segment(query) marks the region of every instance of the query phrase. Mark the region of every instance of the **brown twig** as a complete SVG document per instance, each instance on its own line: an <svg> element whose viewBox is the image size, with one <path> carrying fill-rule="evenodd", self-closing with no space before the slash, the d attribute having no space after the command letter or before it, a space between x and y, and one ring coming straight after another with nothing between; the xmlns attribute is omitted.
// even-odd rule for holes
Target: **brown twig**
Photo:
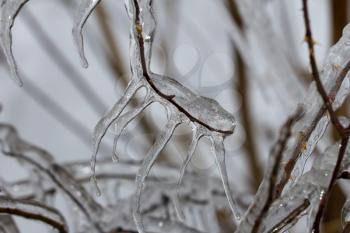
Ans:
<svg viewBox="0 0 350 233"><path fill-rule="evenodd" d="M39 203L34 201L22 200L16 200L6 197L0 197L0 213L5 214L15 215L30 219L37 220L47 224L58 230L58 232L63 233L68 233L66 225L62 216L59 212L52 208L50 208ZM58 217L63 221L61 222L56 220L55 218L51 217L53 215ZM43 213L50 213L50 215L46 215ZM35 211L32 210L35 209Z"/></svg>
<svg viewBox="0 0 350 233"><path fill-rule="evenodd" d="M329 198L330 192L337 178L346 149L349 139L349 127L345 129L341 124L333 109L332 104L332 99L328 95L322 83L318 69L315 57L314 44L314 40L312 34L311 26L309 17L308 4L307 0L302 0L304 21L306 31L305 35L305 39L308 45L309 51L309 57L313 78L316 84L317 89L323 100L328 112L330 116L331 121L337 131L342 138L339 152L337 160L328 189L325 194L323 199L320 202L319 209L312 227L314 233L320 233L320 223L323 216L326 205Z"/></svg>
<svg viewBox="0 0 350 233"><path fill-rule="evenodd" d="M179 104L175 101L174 100L175 95L169 95L165 94L158 88L156 86L153 82L149 74L149 72L146 63L144 44L143 28L140 17L140 8L137 0L134 0L135 12L135 28L137 40L140 49L141 63L143 74L143 76L146 80L152 89L161 97L167 100L168 101L181 112L185 115L193 122L195 122L203 126L211 131L218 132L224 134L231 134L234 132L231 130L223 130L214 128L197 118L187 111Z"/></svg>
<svg viewBox="0 0 350 233"><path fill-rule="evenodd" d="M274 200L276 199L276 189L278 189L278 185L276 185L278 173L280 169L281 163L283 156L283 154L286 148L288 140L291 135L291 130L293 125L301 116L303 112L302 109L299 108L295 114L289 118L283 126L280 131L279 139L274 146L271 152L271 157L268 159L271 160L272 165L272 169L267 170L264 181L263 181L262 185L268 185L267 196L264 206L261 210L259 215L256 219L253 226L252 233L258 232L259 227L262 220L265 214L266 214Z"/></svg>
<svg viewBox="0 0 350 233"><path fill-rule="evenodd" d="M311 26L310 22L309 15L307 0L302 0L303 6L303 12L305 28L306 29L305 36L305 40L307 43L309 51L309 56L310 64L314 81L315 81L317 89L322 98L329 113L331 121L334 126L338 132L341 136L345 136L346 132L345 132L343 127L339 121L333 109L332 104L332 100L328 95L322 83L318 69L316 60L315 56L314 45L314 40L312 34Z"/></svg>

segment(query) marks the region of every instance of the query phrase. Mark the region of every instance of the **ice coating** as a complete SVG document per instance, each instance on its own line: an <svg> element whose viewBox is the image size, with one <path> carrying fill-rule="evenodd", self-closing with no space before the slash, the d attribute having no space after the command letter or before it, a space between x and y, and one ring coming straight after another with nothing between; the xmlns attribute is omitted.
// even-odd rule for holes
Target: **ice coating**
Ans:
<svg viewBox="0 0 350 233"><path fill-rule="evenodd" d="M306 158L310 156L316 145L324 133L330 119L325 115L326 111L324 107L323 101L316 89L314 83L312 83L306 96L298 106L302 106L305 110L303 117L295 124L291 138L292 142L288 147L283 156L283 161L290 166L288 168L295 168L293 175L295 177L299 177L304 166ZM343 102L345 97L349 94L350 90L348 83L349 81L348 72L350 68L350 27L348 24L343 31L343 35L339 41L331 48L325 60L322 72L321 73L321 79L326 91L333 101L333 109L337 109ZM278 176L279 184L283 187L288 183L292 170L288 170L286 171L281 170Z"/></svg>
<svg viewBox="0 0 350 233"><path fill-rule="evenodd" d="M52 156L46 151L24 141L19 137L15 128L10 125L0 123L0 144L4 154L17 159L21 162L38 170L43 174L45 174L47 179L51 181L54 185L71 199L88 219L96 225L98 232L102 232L99 228L98 224L100 216L103 211L102 207L92 198L80 184L76 182L74 178L62 167L60 165L56 164Z"/></svg>
<svg viewBox="0 0 350 233"><path fill-rule="evenodd" d="M270 208L264 216L260 227L257 232L270 232L273 230L282 228L295 223L295 222L307 208L311 208L308 211L308 229L311 233L313 225L320 207L320 203L324 201L325 195L329 188L333 173L337 160L339 148L339 144L335 144L327 149L324 154L316 158L310 171L301 176L297 183L292 187L280 198L273 202ZM240 228L240 232L250 232L245 228Z"/></svg>
<svg viewBox="0 0 350 233"><path fill-rule="evenodd" d="M192 139L191 143L187 152L187 154L181 166L177 186L177 199L175 203L175 209L178 217L181 221L185 221L184 213L183 212L179 202L180 198L180 195L179 190L182 183L182 180L185 174L186 170L187 167L192 159L193 156L199 140L203 135L196 127L194 127Z"/></svg>
<svg viewBox="0 0 350 233"><path fill-rule="evenodd" d="M133 120L148 106L154 101L153 96L146 96L144 103L139 107L134 108L136 109L131 110L124 114L114 122L115 128L115 133L114 131L115 137L113 147L113 159L114 161L118 161L117 148L118 141L122 133L129 123Z"/></svg>
<svg viewBox="0 0 350 233"><path fill-rule="evenodd" d="M210 138L212 142L212 148L215 155L216 164L217 164L220 175L223 185L226 196L228 200L229 205L235 217L235 219L238 223L240 220L240 212L238 208L238 205L235 200L233 196L234 196L233 193L230 188L228 178L226 167L224 143L223 144L224 138L220 135L214 135L210 137Z"/></svg>
<svg viewBox="0 0 350 233"><path fill-rule="evenodd" d="M97 155L101 141L104 136L106 132L113 122L117 120L120 115L133 96L134 96L138 89L142 87L142 81L136 80L131 80L123 95L107 114L100 119L94 129L92 144L92 149L93 153L91 158L91 162L92 180L98 192L99 189L96 181L95 172L95 168L97 159Z"/></svg>
<svg viewBox="0 0 350 233"><path fill-rule="evenodd" d="M18 84L18 85L22 86L23 84L19 75L17 65L13 55L12 48L12 34L11 29L14 23L16 17L21 8L29 0L1 0L0 5L0 43L10 69L12 77Z"/></svg>
<svg viewBox="0 0 350 233"><path fill-rule="evenodd" d="M223 142L225 136L233 133L235 126L235 120L233 116L225 110L214 100L197 95L172 78L155 74L150 71L150 64L153 36L155 31L156 25L155 19L152 12L152 1L148 0L126 0L126 7L131 23L130 60L132 72L132 78L125 92L115 105L105 115L97 124L94 130L93 141L93 153L91 159L92 180L98 190L95 166L97 162L97 155L101 141L109 128L115 121L117 135L116 136L114 146L114 153L120 134L129 123L149 105L153 102L158 102L164 106L167 110L169 120L162 133L152 147L146 156L136 178L137 189L135 197L135 202L133 210L133 215L138 231L141 233L145 232L142 219L142 215L140 211L140 199L145 180L157 157L172 135L174 130L179 123L191 123L194 127L194 131L202 132L195 137L189 149L189 153L181 172L183 172L191 158L203 130L206 136L212 140L213 148L224 189L226 195L231 209L237 219L239 219L238 210L231 191L229 187L225 161L225 154ZM123 114L123 111L140 87L144 87L148 93L145 98L142 104L130 111ZM113 159L118 160L115 154ZM150 95L152 99L147 99Z"/></svg>
<svg viewBox="0 0 350 233"><path fill-rule="evenodd" d="M81 63L84 68L88 68L88 62L85 56L84 47L83 35L82 30L89 16L95 8L100 1L101 0L82 0L80 4L79 5L78 10L75 16L74 21L73 29L72 30L73 40L78 51L80 58Z"/></svg>
<svg viewBox="0 0 350 233"><path fill-rule="evenodd" d="M55 209L44 206L38 203L33 201L23 200L15 200L8 197L0 197L0 213L10 213L14 215L25 217L30 219L37 220L50 225L51 226L61 233L68 233L68 228L66 222L62 215L57 211Z"/></svg>
<svg viewBox="0 0 350 233"><path fill-rule="evenodd" d="M165 130L160 134L151 148L145 157L141 166L136 176L136 189L133 213L133 216L139 233L145 233L145 232L140 211L140 204L142 190L145 184L145 180L149 172L156 160L160 152L165 146L170 139L177 125L181 124L181 120L176 116L170 116L169 120L165 127Z"/></svg>
<svg viewBox="0 0 350 233"><path fill-rule="evenodd" d="M212 99L197 95L187 88L175 80L171 78L165 76L161 76L156 74L151 74L152 80L156 87L164 93L164 94L169 96L174 95L173 100L183 108L187 112L193 117L197 119L202 123L210 127L210 129L229 132L233 132L235 125L235 120L232 114L223 109L218 102Z"/></svg>

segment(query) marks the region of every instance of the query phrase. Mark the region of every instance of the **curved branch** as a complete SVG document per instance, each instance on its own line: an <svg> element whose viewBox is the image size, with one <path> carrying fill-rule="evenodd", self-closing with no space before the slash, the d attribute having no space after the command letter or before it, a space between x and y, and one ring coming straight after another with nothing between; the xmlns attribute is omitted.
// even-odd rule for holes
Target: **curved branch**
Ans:
<svg viewBox="0 0 350 233"><path fill-rule="evenodd" d="M0 197L0 213L14 215L34 220L40 221L49 225L56 229L61 233L68 233L68 228L66 224L65 220L61 214L56 210L40 204L40 203L34 201L24 200L16 200L6 197Z"/></svg>

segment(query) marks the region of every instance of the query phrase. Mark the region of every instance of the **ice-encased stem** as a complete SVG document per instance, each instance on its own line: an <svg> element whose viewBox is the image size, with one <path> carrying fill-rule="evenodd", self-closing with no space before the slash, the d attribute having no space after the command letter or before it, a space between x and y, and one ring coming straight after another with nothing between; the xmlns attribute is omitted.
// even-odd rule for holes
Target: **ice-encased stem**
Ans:
<svg viewBox="0 0 350 233"><path fill-rule="evenodd" d="M18 84L18 85L22 86L23 84L18 72L18 68L13 54L12 47L12 34L11 30L13 26L16 17L22 7L29 0L1 0L0 5L0 43L10 69L12 77Z"/></svg>
<svg viewBox="0 0 350 233"><path fill-rule="evenodd" d="M24 141L19 137L15 128L9 125L3 124L0 123L0 143L3 154L17 159L21 162L33 167L48 178L53 184L73 201L86 217L95 227L99 232L102 232L99 225L100 218L103 213L103 209L86 191L83 186L78 183L63 167L55 163L54 158L46 151Z"/></svg>
<svg viewBox="0 0 350 233"><path fill-rule="evenodd" d="M38 203L34 201L24 200L16 200L6 197L0 197L0 213L14 215L24 217L30 219L37 220L47 224L51 226L61 233L68 233L68 228L65 220L63 216L56 210L52 208L47 207Z"/></svg>
<svg viewBox="0 0 350 233"><path fill-rule="evenodd" d="M141 196L142 190L145 184L145 180L157 158L162 149L163 149L171 137L177 125L181 123L181 121L175 117L175 119L171 117L168 122L164 128L164 130L157 138L155 142L145 157L141 166L136 176L136 191L134 195L134 200L133 215L135 223L139 233L145 233L143 224L142 217L140 210L140 206Z"/></svg>
<svg viewBox="0 0 350 233"><path fill-rule="evenodd" d="M113 146L113 161L118 161L119 159L117 153L117 146L119 139L121 135L124 130L132 120L133 120L148 106L154 101L152 97L146 97L145 101L144 102L141 106L134 108L134 109L127 112L121 116L114 122L115 126L115 136Z"/></svg>
<svg viewBox="0 0 350 233"><path fill-rule="evenodd" d="M224 138L220 135L211 135L210 138L212 142L212 149L214 153L216 162L216 164L218 168L223 185L226 196L227 197L230 208L234 216L236 221L239 222L241 218L239 209L233 194L232 190L230 189L227 172L225 158Z"/></svg>
<svg viewBox="0 0 350 233"><path fill-rule="evenodd" d="M101 0L81 0L81 2L79 5L78 10L74 18L74 22L72 31L73 39L74 43L77 48L80 58L81 63L84 68L88 68L88 62L85 55L84 48L84 42L82 30L88 18L97 5L100 1Z"/></svg>
<svg viewBox="0 0 350 233"><path fill-rule="evenodd" d="M100 195L100 191L98 187L97 182L95 175L95 169L96 165L97 155L101 141L110 126L120 115L126 106L137 91L142 85L142 81L137 79L133 79L129 84L124 94L112 108L112 109L108 111L106 115L100 119L96 126L94 130L92 144L92 149L93 153L91 157L91 166L92 176L91 178L96 188L98 196Z"/></svg>
<svg viewBox="0 0 350 233"><path fill-rule="evenodd" d="M313 226L321 205L324 202L332 180L332 175L336 166L338 157L339 145L338 143L327 149L325 153L316 158L310 171L306 172L296 183L293 187L292 187L279 198L274 201L264 216L262 216L262 220L259 228L257 232L269 232L277 228L287 227L296 222L302 212L308 207L310 208L308 211L308 228L309 232L313 232ZM242 228L240 232L249 232Z"/></svg>
<svg viewBox="0 0 350 233"><path fill-rule="evenodd" d="M182 223L185 219L184 214L180 205L180 187L182 183L182 180L186 171L186 169L190 162L194 154L196 148L198 144L198 142L203 135L195 126L194 130L191 143L188 149L186 157L181 166L178 180L177 185L177 193L176 197L177 199L175 202L175 209L178 217Z"/></svg>

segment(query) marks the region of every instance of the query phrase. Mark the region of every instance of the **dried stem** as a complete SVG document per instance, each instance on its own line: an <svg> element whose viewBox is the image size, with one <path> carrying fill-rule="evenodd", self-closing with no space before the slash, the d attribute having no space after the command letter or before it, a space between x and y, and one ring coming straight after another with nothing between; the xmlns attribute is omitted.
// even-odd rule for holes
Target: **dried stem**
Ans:
<svg viewBox="0 0 350 233"><path fill-rule="evenodd" d="M284 151L285 151L287 143L291 135L291 130L294 123L300 118L302 113L302 109L298 109L296 113L288 119L281 129L278 141L276 143L273 148L269 159L271 162L269 168L266 172L265 177L261 185L269 188L266 190L261 189L262 192L266 191L267 193L264 200L263 200L259 200L259 204L262 208L255 221L253 226L252 233L258 232L259 227L262 220L269 209L274 200L276 200L276 190L278 190L278 186L276 185L278 173L281 168L281 163ZM266 204L261 205L261 201L262 201Z"/></svg>
<svg viewBox="0 0 350 233"><path fill-rule="evenodd" d="M334 126L338 132L341 136L345 136L346 132L345 132L334 111L332 105L332 100L328 95L322 83L318 69L316 59L315 57L314 44L315 43L312 34L311 25L310 23L308 7L307 0L302 0L303 6L303 10L304 22L306 31L305 35L305 39L307 43L309 51L309 56L310 64L314 81L315 81L317 88L317 89L321 96L329 113L331 121Z"/></svg>

